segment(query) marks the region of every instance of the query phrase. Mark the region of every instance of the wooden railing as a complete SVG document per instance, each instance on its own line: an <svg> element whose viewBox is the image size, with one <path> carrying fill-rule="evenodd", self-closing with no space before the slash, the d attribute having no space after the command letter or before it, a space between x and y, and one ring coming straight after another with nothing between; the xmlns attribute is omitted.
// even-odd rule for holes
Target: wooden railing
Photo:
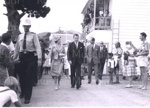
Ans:
<svg viewBox="0 0 150 108"><path fill-rule="evenodd" d="M111 28L111 17L96 17L95 20L95 27L94 24L94 19L92 19L90 23L85 27L84 26L83 32L86 34L88 34L94 30L110 30Z"/></svg>
<svg viewBox="0 0 150 108"><path fill-rule="evenodd" d="M111 28L111 17L96 17L95 29L98 30L110 30Z"/></svg>

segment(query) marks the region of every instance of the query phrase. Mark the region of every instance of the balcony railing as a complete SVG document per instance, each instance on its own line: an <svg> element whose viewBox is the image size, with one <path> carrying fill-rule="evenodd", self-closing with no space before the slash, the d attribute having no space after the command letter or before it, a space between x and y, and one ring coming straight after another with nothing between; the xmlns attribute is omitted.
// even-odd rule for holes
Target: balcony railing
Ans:
<svg viewBox="0 0 150 108"><path fill-rule="evenodd" d="M95 27L94 24L94 19L92 19L90 23L84 28L83 32L86 34L88 34L94 30L110 30L111 28L111 17L96 17L95 20Z"/></svg>
<svg viewBox="0 0 150 108"><path fill-rule="evenodd" d="M97 30L110 30L111 28L111 17L96 17L96 21L95 28Z"/></svg>

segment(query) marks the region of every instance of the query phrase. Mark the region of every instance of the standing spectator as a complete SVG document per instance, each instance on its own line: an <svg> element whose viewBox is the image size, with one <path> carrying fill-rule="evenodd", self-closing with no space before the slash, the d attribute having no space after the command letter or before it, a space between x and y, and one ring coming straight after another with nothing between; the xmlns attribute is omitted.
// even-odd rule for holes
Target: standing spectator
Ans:
<svg viewBox="0 0 150 108"><path fill-rule="evenodd" d="M86 53L87 43L87 39L86 41L82 40L81 42L83 43L84 47L85 56L84 57L84 61L82 65L81 66L81 80L84 80L84 77L87 72L87 60Z"/></svg>
<svg viewBox="0 0 150 108"><path fill-rule="evenodd" d="M43 40L39 40L41 47L42 57L41 62L42 60L41 65L42 66L38 66L37 72L37 76L38 78L36 79L41 79L43 74L43 66L45 58L45 53L44 44Z"/></svg>
<svg viewBox="0 0 150 108"><path fill-rule="evenodd" d="M141 46L138 50L131 42L132 47L137 51L138 51L137 56L139 56L139 60L138 58L139 62L140 70L141 72L142 84L139 88L139 89L146 90L147 88L147 82L148 78L147 80L148 76L147 68L148 64L148 57L147 57L149 54L149 44L146 39L147 35L145 32L141 32L143 33L140 33L140 39L142 43L141 42Z"/></svg>
<svg viewBox="0 0 150 108"><path fill-rule="evenodd" d="M48 49L46 49L45 52L45 58L43 66L44 72L45 70L45 75L49 75L48 74L50 70L50 57Z"/></svg>
<svg viewBox="0 0 150 108"><path fill-rule="evenodd" d="M108 66L109 80L109 84L113 84L113 76L114 72L115 62L113 56L112 52L111 54L110 52L108 55Z"/></svg>
<svg viewBox="0 0 150 108"><path fill-rule="evenodd" d="M86 52L88 65L88 81L89 85L91 82L92 68L93 66L94 68L95 74L96 84L99 84L99 77L98 79L99 72L98 68L99 60L99 56L100 50L99 46L95 44L95 38L92 37L90 41L91 41L91 44L87 46L87 48Z"/></svg>
<svg viewBox="0 0 150 108"><path fill-rule="evenodd" d="M114 52L115 68L114 72L116 76L116 79L115 84L119 84L119 72L123 71L122 70L122 60L121 59L123 51L121 47L121 46L120 42L116 42L115 45L116 48Z"/></svg>
<svg viewBox="0 0 150 108"><path fill-rule="evenodd" d="M129 78L129 84L125 87L127 88L131 88L133 86L132 83L133 78L136 74L136 61L134 53L135 51L131 45L130 42L126 42L126 46L127 50L125 53L128 55L126 63L128 65L126 67L127 75Z"/></svg>
<svg viewBox="0 0 150 108"><path fill-rule="evenodd" d="M70 41L68 40L66 44L67 44L65 48L66 56L65 54L64 63L64 67L66 75L66 78L69 78L71 73L69 72L71 71L69 61L68 63L67 54L68 48Z"/></svg>
<svg viewBox="0 0 150 108"><path fill-rule="evenodd" d="M20 65L20 77L19 75L20 81L21 91L20 98L25 98L25 104L29 104L32 94L32 90L33 84L35 80L35 71L37 67L37 60L38 62L38 66L41 66L41 48L39 40L36 34L32 32L30 32L31 23L29 19L26 19L23 25L25 33L20 34L18 38L18 40L15 49L14 55L14 59L18 59L17 58L19 55ZM34 55L37 54L37 56Z"/></svg>
<svg viewBox="0 0 150 108"><path fill-rule="evenodd" d="M17 93L19 92L18 89L19 84L16 78L15 78L11 76L12 77L8 77L5 81L4 86L0 87L0 107L8 107L12 104L10 103L15 103L13 104L17 107L21 107L21 105L18 98Z"/></svg>
<svg viewBox="0 0 150 108"><path fill-rule="evenodd" d="M67 54L69 63L70 63L71 67L71 87L74 88L75 86L76 83L76 87L78 90L81 86L81 66L84 60L84 47L83 43L79 42L79 36L78 34L74 34L73 36L74 42L71 42L69 45Z"/></svg>
<svg viewBox="0 0 150 108"><path fill-rule="evenodd" d="M10 53L9 47L8 47L11 41L11 35L9 33L6 33L2 34L2 43L0 45L0 86L3 86L4 84L4 82L8 76L10 72L8 72L8 70L12 65L12 63Z"/></svg>
<svg viewBox="0 0 150 108"><path fill-rule="evenodd" d="M108 56L108 51L106 47L103 42L102 40L100 43L100 48L99 59L100 63L99 66L99 72L100 70L99 79L103 80L102 79L103 73L105 62Z"/></svg>
<svg viewBox="0 0 150 108"><path fill-rule="evenodd" d="M51 66L51 74L54 79L55 83L55 90L58 90L60 88L60 84L62 72L63 71L64 61L63 57L65 56L65 49L61 44L61 37L59 36L55 36L54 39L55 44L54 45L51 50L50 59L51 57L51 63L52 61Z"/></svg>

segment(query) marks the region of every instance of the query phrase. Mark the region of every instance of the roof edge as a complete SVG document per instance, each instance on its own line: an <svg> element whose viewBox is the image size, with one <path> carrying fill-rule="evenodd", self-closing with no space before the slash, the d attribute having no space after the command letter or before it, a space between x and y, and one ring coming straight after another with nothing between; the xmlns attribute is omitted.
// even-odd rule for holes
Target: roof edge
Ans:
<svg viewBox="0 0 150 108"><path fill-rule="evenodd" d="M88 0L81 13L82 14L84 14L87 8L93 0Z"/></svg>

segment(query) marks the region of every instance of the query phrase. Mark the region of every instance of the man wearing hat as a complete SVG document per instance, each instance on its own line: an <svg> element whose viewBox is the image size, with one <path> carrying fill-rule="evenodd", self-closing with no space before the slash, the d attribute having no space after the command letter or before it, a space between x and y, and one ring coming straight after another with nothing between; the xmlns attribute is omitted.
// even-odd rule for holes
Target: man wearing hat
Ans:
<svg viewBox="0 0 150 108"><path fill-rule="evenodd" d="M106 47L103 42L102 40L100 43L100 48L99 59L100 61L99 70L100 72L99 77L102 81L102 77L105 63L106 60L108 55L108 51Z"/></svg>
<svg viewBox="0 0 150 108"><path fill-rule="evenodd" d="M36 34L32 32L30 32L31 23L30 19L25 19L24 24L23 22L24 33L23 33L18 36L18 40L15 47L14 55L14 59L18 59L17 58L19 55L20 65L20 69L19 71L21 91L20 98L25 98L25 102L23 103L27 104L31 102L30 101L32 93L32 87L34 82L35 76L35 71L37 67L37 59L38 56L38 64L40 67L41 63L41 48L39 40ZM37 57L34 55L38 54L37 55Z"/></svg>

